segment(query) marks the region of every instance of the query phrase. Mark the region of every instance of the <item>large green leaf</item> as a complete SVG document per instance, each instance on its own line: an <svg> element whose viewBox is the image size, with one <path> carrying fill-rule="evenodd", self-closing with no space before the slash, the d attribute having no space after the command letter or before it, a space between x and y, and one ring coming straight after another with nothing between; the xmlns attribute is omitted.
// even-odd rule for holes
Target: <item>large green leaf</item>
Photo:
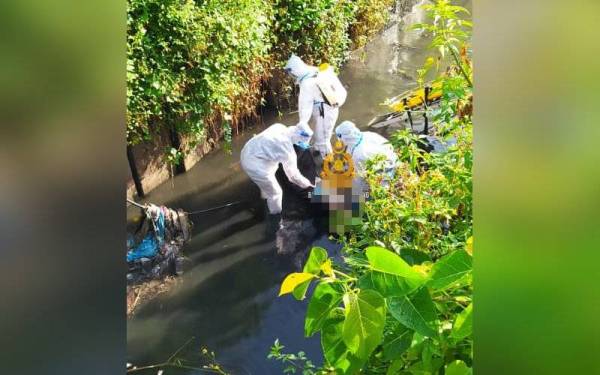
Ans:
<svg viewBox="0 0 600 375"><path fill-rule="evenodd" d="M408 248L400 250L400 257L404 260L410 265L421 264L428 261L431 262L431 257L427 253L420 251Z"/></svg>
<svg viewBox="0 0 600 375"><path fill-rule="evenodd" d="M467 366L463 361L459 360L456 360L447 365L445 369L445 374L448 375L472 375L472 369Z"/></svg>
<svg viewBox="0 0 600 375"><path fill-rule="evenodd" d="M370 247L366 249L366 255L372 269L375 271L403 277L408 279L420 281L425 278L423 275L415 270L409 265L399 256L391 251L380 247Z"/></svg>
<svg viewBox="0 0 600 375"><path fill-rule="evenodd" d="M401 324L399 324L392 330L391 334L387 335L384 340L383 345L383 355L386 360L395 360L400 358L401 356L411 345L413 335L413 331Z"/></svg>
<svg viewBox="0 0 600 375"><path fill-rule="evenodd" d="M350 352L344 342L342 335L344 319L343 313L328 319L324 324L321 333L321 345L326 362L337 369L342 374L356 374L364 364L366 360L357 357Z"/></svg>
<svg viewBox="0 0 600 375"><path fill-rule="evenodd" d="M304 329L306 337L312 336L317 331L322 328L323 324L328 317L331 310L339 305L342 299L342 294L330 283L320 283L315 289L308 306L306 316Z"/></svg>
<svg viewBox="0 0 600 375"><path fill-rule="evenodd" d="M431 337L437 336L437 330L434 329L437 316L434 304L426 287L422 287L411 299L406 296L400 297L395 297L388 299L388 307L390 312L394 318L407 327L412 329L424 336Z"/></svg>
<svg viewBox="0 0 600 375"><path fill-rule="evenodd" d="M429 282L427 285L435 290L440 290L445 288L454 282L460 279L472 270L472 258L465 250L457 250L450 254L443 257L433 265Z"/></svg>
<svg viewBox="0 0 600 375"><path fill-rule="evenodd" d="M471 302L456 318L450 336L456 340L460 340L471 335L472 331L472 309L473 305Z"/></svg>
<svg viewBox="0 0 600 375"><path fill-rule="evenodd" d="M342 335L345 343L350 351L360 358L368 358L372 351L378 346L382 339L385 322L386 308L384 299L378 292L371 290L362 290L356 294L350 294L343 300L347 301L345 308L345 313L346 317L344 322Z"/></svg>
<svg viewBox="0 0 600 375"><path fill-rule="evenodd" d="M320 247L313 247L310 253L306 263L303 269L303 273L310 273L316 275L320 274L320 268L323 263L328 259L328 254L326 250ZM303 300L310 284L311 280L308 280L298 285L294 290L292 294L298 300Z"/></svg>
<svg viewBox="0 0 600 375"><path fill-rule="evenodd" d="M367 271L359 280L359 285L361 289L374 289L386 298L391 297L398 297L406 295L417 289L420 285L411 281L411 280L401 277L375 271Z"/></svg>
<svg viewBox="0 0 600 375"><path fill-rule="evenodd" d="M401 257L392 252L380 247L369 247L366 251L367 258L371 267L372 271L366 273L361 279L359 283L362 288L367 288L375 289L385 297L398 296L403 296L412 292L422 285L425 281L425 277L406 263Z"/></svg>

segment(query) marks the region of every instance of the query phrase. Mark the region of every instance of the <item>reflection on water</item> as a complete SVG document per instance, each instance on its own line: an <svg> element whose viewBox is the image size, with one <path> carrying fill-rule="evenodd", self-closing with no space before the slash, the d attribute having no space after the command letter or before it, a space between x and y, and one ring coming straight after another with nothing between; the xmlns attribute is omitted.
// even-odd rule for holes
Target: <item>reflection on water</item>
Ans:
<svg viewBox="0 0 600 375"><path fill-rule="evenodd" d="M319 337L303 338L303 320L307 301L297 302L289 296L278 298L279 285L286 274L295 270L294 256L277 255L276 229L264 219L264 204L257 189L242 172L239 165L239 153L246 140L267 125L278 121L291 126L298 119L296 114L278 119L271 115L265 115L263 123L234 138L231 155L219 151L211 153L186 173L160 186L149 194L145 201L193 211L241 200L245 203L221 210L193 216L194 236L183 252L191 259L191 267L183 276L183 282L174 289L143 306L128 324L128 362L138 365L163 361L192 336L197 340L182 352L181 356L197 361L200 344L216 352L218 361L235 374L280 374L282 369L279 364L265 358L271 345L276 337L292 352L303 350L316 362L320 361ZM421 14L412 14L390 27L362 50L355 52L340 74L349 92L346 104L341 108L339 122L350 119L363 128L371 118L386 110L379 105L386 99L414 86L414 72L429 54L425 49L428 41L413 32L404 32L407 22L418 20ZM308 240L308 248L315 246L326 247L332 256L339 252L339 247L322 234ZM194 372L169 369L169 374ZM131 207L128 212L129 219L138 213Z"/></svg>

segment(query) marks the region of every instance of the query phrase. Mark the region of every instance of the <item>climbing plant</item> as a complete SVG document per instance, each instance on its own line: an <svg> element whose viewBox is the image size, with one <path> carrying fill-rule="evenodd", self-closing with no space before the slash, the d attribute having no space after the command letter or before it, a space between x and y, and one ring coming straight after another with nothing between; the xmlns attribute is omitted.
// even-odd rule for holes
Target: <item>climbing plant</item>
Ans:
<svg viewBox="0 0 600 375"><path fill-rule="evenodd" d="M204 130L209 126L233 125L226 118L238 119L253 112L260 97L260 82L267 74L270 48L272 41L270 30L272 18L271 9L268 2L260 0L222 1L212 0L202 1L184 0L128 0L127 85L127 141L134 144L151 138L163 127L173 127L180 134L204 135Z"/></svg>
<svg viewBox="0 0 600 375"><path fill-rule="evenodd" d="M338 67L345 59L350 41L347 31L354 17L354 9L353 2L348 0L275 0L275 17L274 30L277 40L277 44L274 51L280 61L285 61L291 53L295 53L303 57L308 63L318 63L325 60Z"/></svg>

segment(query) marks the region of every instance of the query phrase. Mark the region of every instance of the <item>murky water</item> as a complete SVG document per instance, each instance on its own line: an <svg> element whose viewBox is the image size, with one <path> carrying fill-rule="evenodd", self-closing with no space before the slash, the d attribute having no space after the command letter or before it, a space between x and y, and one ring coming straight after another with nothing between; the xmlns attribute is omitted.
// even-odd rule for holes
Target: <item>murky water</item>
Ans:
<svg viewBox="0 0 600 375"><path fill-rule="evenodd" d="M256 213L266 205L259 197L258 190L240 169L239 154L242 146L252 134L275 122L291 125L297 121L297 115L287 115L280 118L266 114L262 123L235 138L231 155L218 151L210 154L188 172L160 186L149 194L145 201L193 211L241 200L241 204L213 212L193 216L194 236L184 250L192 263L177 287L140 308L134 318L129 321L127 331L128 361L139 366L164 361L193 335L196 339L179 354L199 364L199 348L203 345L216 352L218 362L232 373L261 375L282 373L282 366L265 358L275 338L279 338L289 352L303 350L316 362L320 361L319 337L303 338L303 322L307 301L299 302L290 297L277 298L280 283L287 273L294 271L294 266L289 260L277 255L274 229ZM415 86L415 73L429 53L426 49L428 41L416 33L403 31L405 23L418 21L421 15L417 12L405 15L399 23L395 23L361 50L355 52L340 74L342 82L348 87L348 99L340 111L340 121L351 120L363 128L372 117L387 110L379 105L386 99ZM332 255L339 252L339 246L321 234L310 246L324 246ZM168 369L165 374L191 374L195 371ZM136 215L138 211L130 207L128 217Z"/></svg>

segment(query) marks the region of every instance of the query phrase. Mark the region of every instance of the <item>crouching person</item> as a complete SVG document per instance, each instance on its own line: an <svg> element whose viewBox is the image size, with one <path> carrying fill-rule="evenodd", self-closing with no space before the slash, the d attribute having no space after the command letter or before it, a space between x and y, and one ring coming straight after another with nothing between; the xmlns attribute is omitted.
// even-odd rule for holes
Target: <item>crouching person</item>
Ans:
<svg viewBox="0 0 600 375"><path fill-rule="evenodd" d="M347 151L351 156L354 164L357 177L356 182L362 185L363 191L368 191L368 185L364 179L366 171L367 162L379 155L385 158L382 171L384 184L388 182L393 178L397 164L397 157L392 146L385 137L373 132L361 132L352 121L345 121L336 127L335 131L336 135L347 147Z"/></svg>
<svg viewBox="0 0 600 375"><path fill-rule="evenodd" d="M253 182L257 184L260 189L262 198L267 200L268 212L274 215L282 213L282 189L277 180L275 175L280 162L289 181L303 189L314 187L312 183L302 175L297 166L297 159L294 144L304 148L308 147L313 133L309 126L305 124L287 127L278 123L272 125L259 134L250 139L244 146L241 153L241 165L243 169Z"/></svg>

